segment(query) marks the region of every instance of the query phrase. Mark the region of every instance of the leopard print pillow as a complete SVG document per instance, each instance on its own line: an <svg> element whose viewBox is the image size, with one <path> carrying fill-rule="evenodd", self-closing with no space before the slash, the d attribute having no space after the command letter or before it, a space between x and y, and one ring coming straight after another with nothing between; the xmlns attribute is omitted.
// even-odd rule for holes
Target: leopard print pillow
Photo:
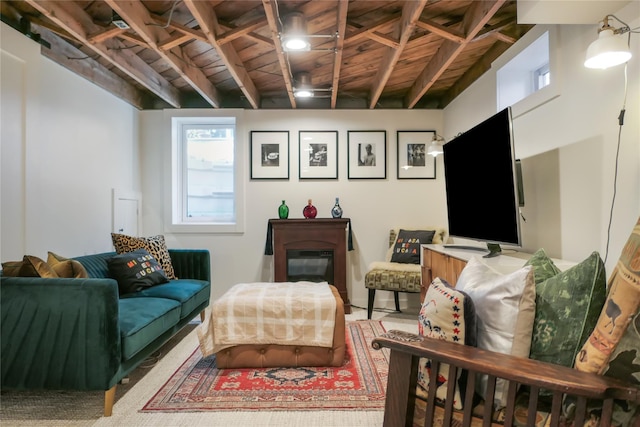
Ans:
<svg viewBox="0 0 640 427"><path fill-rule="evenodd" d="M158 262L164 271L167 278L171 280L176 278L166 243L163 235L159 235L150 237L134 237L115 233L111 233L113 244L117 253L120 254L130 252L139 249L146 249Z"/></svg>

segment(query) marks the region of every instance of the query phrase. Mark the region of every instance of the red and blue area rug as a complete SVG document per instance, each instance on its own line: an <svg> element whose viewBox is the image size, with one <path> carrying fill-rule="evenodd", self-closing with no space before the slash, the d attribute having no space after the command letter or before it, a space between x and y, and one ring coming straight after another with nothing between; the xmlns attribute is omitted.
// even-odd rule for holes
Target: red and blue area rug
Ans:
<svg viewBox="0 0 640 427"><path fill-rule="evenodd" d="M371 340L386 331L380 321L353 321L346 324L346 351L345 363L340 367L216 369L215 356L203 358L198 347L192 354L143 408L141 412L210 411L305 411L330 410L384 410L385 395L387 382L389 349L375 350L371 348Z"/></svg>

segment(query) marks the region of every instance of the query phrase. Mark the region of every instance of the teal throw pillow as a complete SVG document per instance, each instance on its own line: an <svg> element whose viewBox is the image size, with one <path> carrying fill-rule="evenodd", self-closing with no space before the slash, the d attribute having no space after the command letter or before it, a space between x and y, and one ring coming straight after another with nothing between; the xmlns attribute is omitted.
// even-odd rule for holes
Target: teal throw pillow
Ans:
<svg viewBox="0 0 640 427"><path fill-rule="evenodd" d="M536 285L536 309L531 347L530 358L550 363L572 367L576 356L594 328L606 298L606 285L605 268L602 260L597 252L593 252L589 257L580 263L541 282Z"/></svg>

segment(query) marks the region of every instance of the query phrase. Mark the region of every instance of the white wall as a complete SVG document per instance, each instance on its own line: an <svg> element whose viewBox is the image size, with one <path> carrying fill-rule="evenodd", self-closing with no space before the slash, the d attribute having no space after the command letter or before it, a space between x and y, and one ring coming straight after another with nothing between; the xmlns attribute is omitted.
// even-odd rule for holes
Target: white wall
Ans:
<svg viewBox="0 0 640 427"><path fill-rule="evenodd" d="M595 250L604 258L607 248L607 232L614 184L618 128L618 117L624 98L624 65L602 71L583 68L584 57L587 47L597 36L597 25L558 25L558 45L551 55L557 54L560 75L551 76L560 80L560 96L514 119L515 154L524 159L526 207L522 210L528 222L523 224L524 248L530 251L543 246L555 257L578 261L583 259ZM625 242L640 213L640 77L640 35L632 34L631 45L634 55L628 64L628 90L625 121L622 132L617 180L617 192L611 228L607 272L611 272ZM496 98L495 69L486 73L444 110L444 126L446 135L456 135L496 112ZM640 3L633 2L619 11L610 11L634 28L640 26ZM516 43L506 54L524 48L520 43ZM547 209L554 209L555 215L549 215Z"/></svg>
<svg viewBox="0 0 640 427"><path fill-rule="evenodd" d="M2 185L1 204L2 226L0 259L4 261L20 259L26 253L46 258L48 251L58 252L65 257L112 250L110 236L112 220L112 188L140 190L137 110L98 87L40 55L40 46L2 22L1 29L2 110L0 115L2 131L1 151L2 163Z"/></svg>
<svg viewBox="0 0 640 427"><path fill-rule="evenodd" d="M144 235L165 234L170 246L208 248L212 255L213 296L217 297L235 283L272 280L272 257L264 255L268 219L277 217L278 206L284 199L290 209L290 218L302 218L302 210L310 197L318 210L318 217L329 217L336 197L340 198L345 217L351 218L356 249L349 254L348 290L352 304L365 308L367 292L363 284L368 265L373 261L383 260L388 245L388 231L395 226L447 226L441 157L436 166L437 180L397 180L396 130L435 130L441 133L442 111L409 110L341 110L337 111L311 110L249 110L244 112L242 127L239 134L245 147L242 161L246 194L246 222L245 233L241 235L189 234L169 234L164 229L163 220L164 192L161 184L170 171L163 167L165 152L170 143L166 114L159 111L148 111L141 113L142 157L143 165ZM290 179L286 181L250 181L248 140L250 130L288 130L290 134ZM335 130L339 131L338 180L298 180L298 130ZM347 180L347 130L387 130L387 180ZM392 293L381 292L376 297L376 306L382 306L386 301L392 304ZM417 295L403 295L410 305L418 305Z"/></svg>

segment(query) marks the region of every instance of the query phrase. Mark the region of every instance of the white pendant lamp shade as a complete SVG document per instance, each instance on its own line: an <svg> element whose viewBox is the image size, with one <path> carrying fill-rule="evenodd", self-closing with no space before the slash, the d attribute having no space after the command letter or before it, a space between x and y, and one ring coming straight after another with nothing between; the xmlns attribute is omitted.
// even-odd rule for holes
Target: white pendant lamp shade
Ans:
<svg viewBox="0 0 640 427"><path fill-rule="evenodd" d="M598 37L588 48L585 61L584 66L588 68L604 69L618 65L626 62L631 58L632 54L624 36L615 34L613 28L609 27L601 30Z"/></svg>

